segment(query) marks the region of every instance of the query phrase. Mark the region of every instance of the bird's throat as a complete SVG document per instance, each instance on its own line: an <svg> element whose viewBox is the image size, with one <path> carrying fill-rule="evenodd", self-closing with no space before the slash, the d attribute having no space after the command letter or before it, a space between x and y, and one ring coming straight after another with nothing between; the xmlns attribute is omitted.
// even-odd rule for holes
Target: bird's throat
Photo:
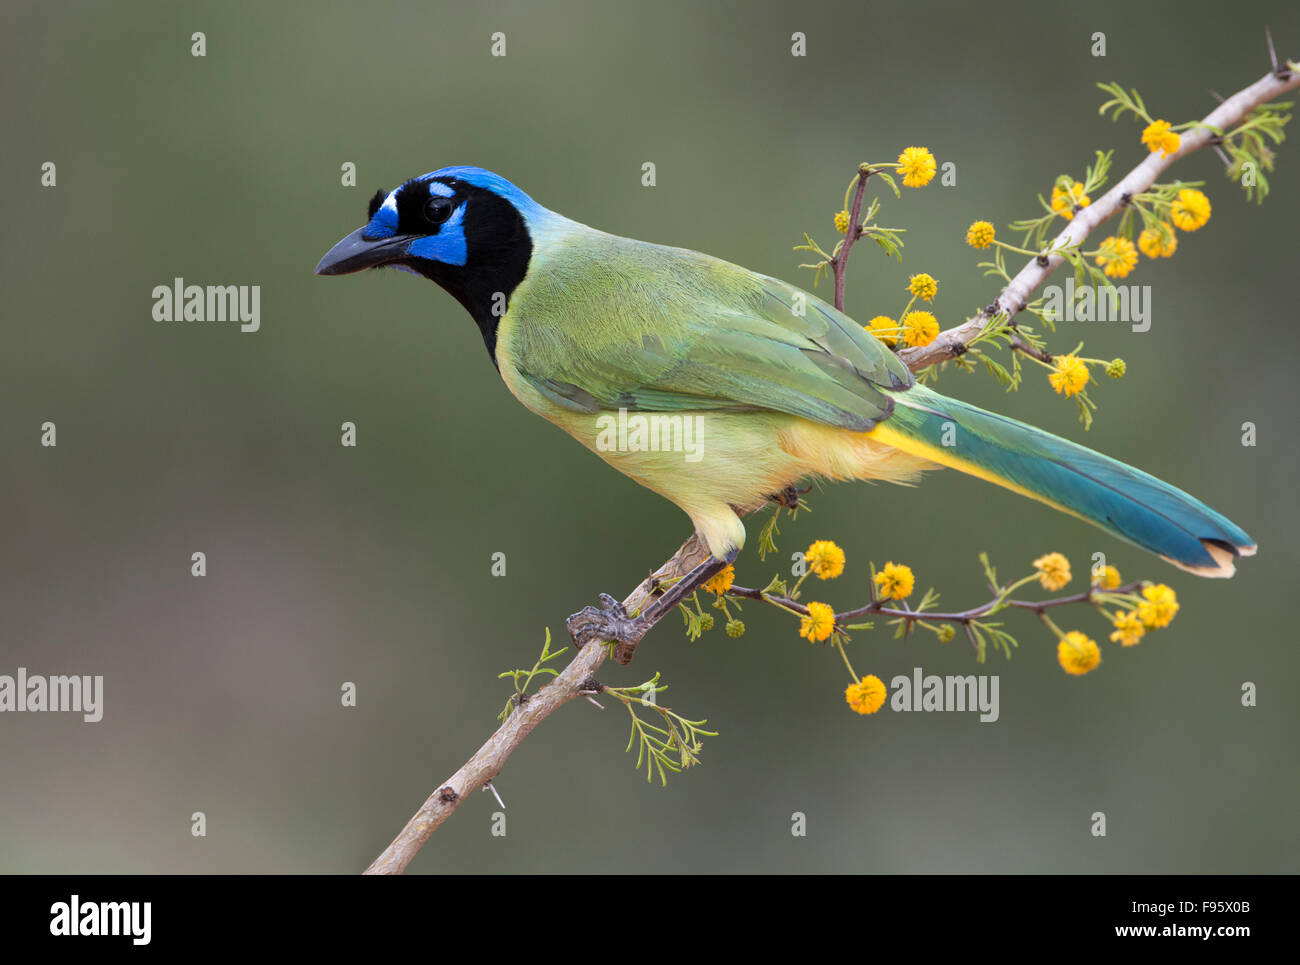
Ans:
<svg viewBox="0 0 1300 965"><path fill-rule="evenodd" d="M509 307L510 298L527 273L533 250L532 238L523 219L512 205L487 193L473 199L465 226L469 257L465 265L451 265L420 260L415 267L457 299L475 321L495 366L498 325Z"/></svg>

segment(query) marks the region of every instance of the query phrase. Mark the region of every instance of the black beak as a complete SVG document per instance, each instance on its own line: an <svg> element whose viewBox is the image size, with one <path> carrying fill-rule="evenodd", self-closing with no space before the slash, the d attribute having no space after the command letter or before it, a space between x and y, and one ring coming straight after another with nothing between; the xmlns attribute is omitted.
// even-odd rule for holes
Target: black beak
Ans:
<svg viewBox="0 0 1300 965"><path fill-rule="evenodd" d="M351 273L401 260L407 254L409 245L413 238L405 235L371 240L365 239L362 235L363 229L358 229L341 240L325 254L315 269L316 275L337 275Z"/></svg>

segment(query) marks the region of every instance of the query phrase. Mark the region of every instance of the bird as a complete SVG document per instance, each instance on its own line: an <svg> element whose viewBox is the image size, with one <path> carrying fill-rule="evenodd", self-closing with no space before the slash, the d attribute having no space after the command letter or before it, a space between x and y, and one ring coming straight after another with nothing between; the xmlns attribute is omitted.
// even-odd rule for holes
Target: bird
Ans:
<svg viewBox="0 0 1300 965"><path fill-rule="evenodd" d="M619 471L680 507L709 551L709 574L735 559L745 540L744 517L809 479L915 482L924 470L949 467L1044 503L1201 577L1231 577L1238 557L1254 555L1257 545L1241 528L1191 495L1136 468L1023 422L978 408L920 384L895 352L845 313L796 286L705 254L605 233L547 209L502 176L473 166L448 166L414 178L369 200L366 223L333 246L316 266L317 275L340 275L387 266L436 282L469 313L506 388L528 409L564 430ZM637 439L625 427L658 419L662 426ZM697 443L693 452L682 452L686 433Z"/></svg>

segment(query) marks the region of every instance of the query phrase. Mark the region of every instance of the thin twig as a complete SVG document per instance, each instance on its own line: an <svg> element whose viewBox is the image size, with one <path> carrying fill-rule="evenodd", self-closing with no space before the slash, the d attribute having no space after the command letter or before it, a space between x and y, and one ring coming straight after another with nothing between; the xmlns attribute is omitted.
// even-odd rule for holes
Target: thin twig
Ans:
<svg viewBox="0 0 1300 965"><path fill-rule="evenodd" d="M1097 593L1116 594L1133 593L1148 585L1149 581L1137 580L1110 590L1104 590L1095 584L1082 593L1040 601L1005 599L996 590L994 598L985 603L967 610L954 612L922 611L886 607L883 600L876 600L863 607L836 613L833 618L837 626L866 615L878 615L890 619L903 619L909 624L917 622L934 622L967 624L997 609L1008 608L1024 609L1039 613L1054 607L1082 603L1093 603ZM734 585L727 591L728 595L770 603L801 615L809 615L807 607L787 597L741 586Z"/></svg>
<svg viewBox="0 0 1300 965"><path fill-rule="evenodd" d="M849 223L846 229L845 238L831 263L834 280L834 305L839 311L844 311L846 270L849 254L852 247L863 234L860 222L862 203L869 178L873 171L864 163L859 169L856 187L849 215Z"/></svg>

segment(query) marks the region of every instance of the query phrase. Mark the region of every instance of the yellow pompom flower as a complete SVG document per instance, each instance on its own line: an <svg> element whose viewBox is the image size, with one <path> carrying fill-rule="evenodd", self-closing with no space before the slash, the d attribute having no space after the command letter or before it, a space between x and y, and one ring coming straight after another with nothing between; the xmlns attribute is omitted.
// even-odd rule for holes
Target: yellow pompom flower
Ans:
<svg viewBox="0 0 1300 965"><path fill-rule="evenodd" d="M1175 593L1169 586L1162 584L1144 587L1142 593L1144 600L1138 604L1137 614L1142 623L1149 629L1162 628L1168 626L1180 608Z"/></svg>
<svg viewBox="0 0 1300 965"><path fill-rule="evenodd" d="M846 234L849 226L850 216L848 210L841 210L834 215L834 225L836 230L841 234Z"/></svg>
<svg viewBox="0 0 1300 965"><path fill-rule="evenodd" d="M1171 257L1176 251L1178 244L1177 237L1172 227L1166 223L1161 226L1146 228L1140 233L1138 241L1138 247L1144 255L1150 258L1165 257Z"/></svg>
<svg viewBox="0 0 1300 965"><path fill-rule="evenodd" d="M865 327L872 335L885 344L891 346L896 344L900 327L894 319L883 315L872 318Z"/></svg>
<svg viewBox="0 0 1300 965"><path fill-rule="evenodd" d="M928 302L933 300L937 293L937 281L930 275L926 273L920 273L910 277L908 289L912 295Z"/></svg>
<svg viewBox="0 0 1300 965"><path fill-rule="evenodd" d="M908 187L921 187L929 183L933 178L937 170L937 162L931 152L925 147L908 147L899 155L898 160L903 178L903 184Z"/></svg>
<svg viewBox="0 0 1300 965"><path fill-rule="evenodd" d="M703 589L721 595L727 592L734 585L735 575L734 565L728 564L725 568L703 584Z"/></svg>
<svg viewBox="0 0 1300 965"><path fill-rule="evenodd" d="M1083 193L1085 187L1080 183L1074 181L1067 190L1058 185L1053 187L1051 199L1051 207L1053 211L1068 220L1072 220L1074 216L1074 207L1083 208L1089 206L1091 202L1090 198Z"/></svg>
<svg viewBox="0 0 1300 965"><path fill-rule="evenodd" d="M1100 575L1094 576L1094 584L1104 590L1115 590L1121 583L1121 576L1117 568L1107 564Z"/></svg>
<svg viewBox="0 0 1300 965"><path fill-rule="evenodd" d="M1068 584L1071 578L1070 564L1067 558L1061 553L1053 552L1034 560L1032 565L1038 570L1040 584L1049 591L1056 591Z"/></svg>
<svg viewBox="0 0 1300 965"><path fill-rule="evenodd" d="M935 340L939 333L939 325L934 315L926 311L914 311L909 313L902 319L903 340L906 345L912 347L922 347L928 345Z"/></svg>
<svg viewBox="0 0 1300 965"><path fill-rule="evenodd" d="M846 688L845 695L846 701L853 710L859 714L866 715L876 713L883 705L886 698L886 688L880 678L874 675L869 675L862 678L860 682L851 684Z"/></svg>
<svg viewBox="0 0 1300 965"><path fill-rule="evenodd" d="M981 249L989 247L995 239L996 234L994 225L987 221L975 221L968 229L966 236L966 243L973 248Z"/></svg>
<svg viewBox="0 0 1300 965"><path fill-rule="evenodd" d="M1129 275L1139 260L1136 247L1128 239L1115 236L1110 236L1102 241L1095 260L1096 264L1102 267L1105 275L1112 278L1123 278Z"/></svg>
<svg viewBox="0 0 1300 965"><path fill-rule="evenodd" d="M1112 620L1115 630L1110 635L1110 641L1120 643L1123 647L1128 647L1138 644L1146 631L1144 624L1134 611L1123 611L1115 615Z"/></svg>
<svg viewBox="0 0 1300 965"><path fill-rule="evenodd" d="M808 615L801 617L801 626L799 635L813 642L820 642L826 640L832 633L834 629L834 613L833 608L826 604L818 602L811 602L807 605Z"/></svg>
<svg viewBox="0 0 1300 965"><path fill-rule="evenodd" d="M1178 151L1181 143L1180 135L1172 131L1170 123L1164 120L1156 120L1146 127L1141 136L1142 143L1147 146L1150 152L1162 151L1167 155L1172 155Z"/></svg>
<svg viewBox="0 0 1300 965"><path fill-rule="evenodd" d="M805 559L809 570L822 580L837 578L844 571L846 559L844 551L833 541L817 540L810 545L805 555Z"/></svg>
<svg viewBox="0 0 1300 965"><path fill-rule="evenodd" d="M1171 219L1176 227L1184 231L1195 231L1204 225L1211 218L1211 205L1209 199L1203 192L1193 189L1182 189L1178 193L1170 209Z"/></svg>
<svg viewBox="0 0 1300 965"><path fill-rule="evenodd" d="M884 599L903 600L913 592L915 582L913 573L908 565L896 564L891 561L886 564L881 571L875 574L874 580L878 586L880 597Z"/></svg>
<svg viewBox="0 0 1300 965"><path fill-rule="evenodd" d="M1065 671L1073 675L1083 675L1095 668L1101 660L1100 650L1095 641L1078 631L1069 631L1058 645L1058 661Z"/></svg>
<svg viewBox="0 0 1300 965"><path fill-rule="evenodd" d="M1079 394L1087 384L1090 378L1090 374L1087 364L1072 354L1056 356L1054 360L1055 370L1048 375L1049 382L1057 393L1069 397Z"/></svg>

